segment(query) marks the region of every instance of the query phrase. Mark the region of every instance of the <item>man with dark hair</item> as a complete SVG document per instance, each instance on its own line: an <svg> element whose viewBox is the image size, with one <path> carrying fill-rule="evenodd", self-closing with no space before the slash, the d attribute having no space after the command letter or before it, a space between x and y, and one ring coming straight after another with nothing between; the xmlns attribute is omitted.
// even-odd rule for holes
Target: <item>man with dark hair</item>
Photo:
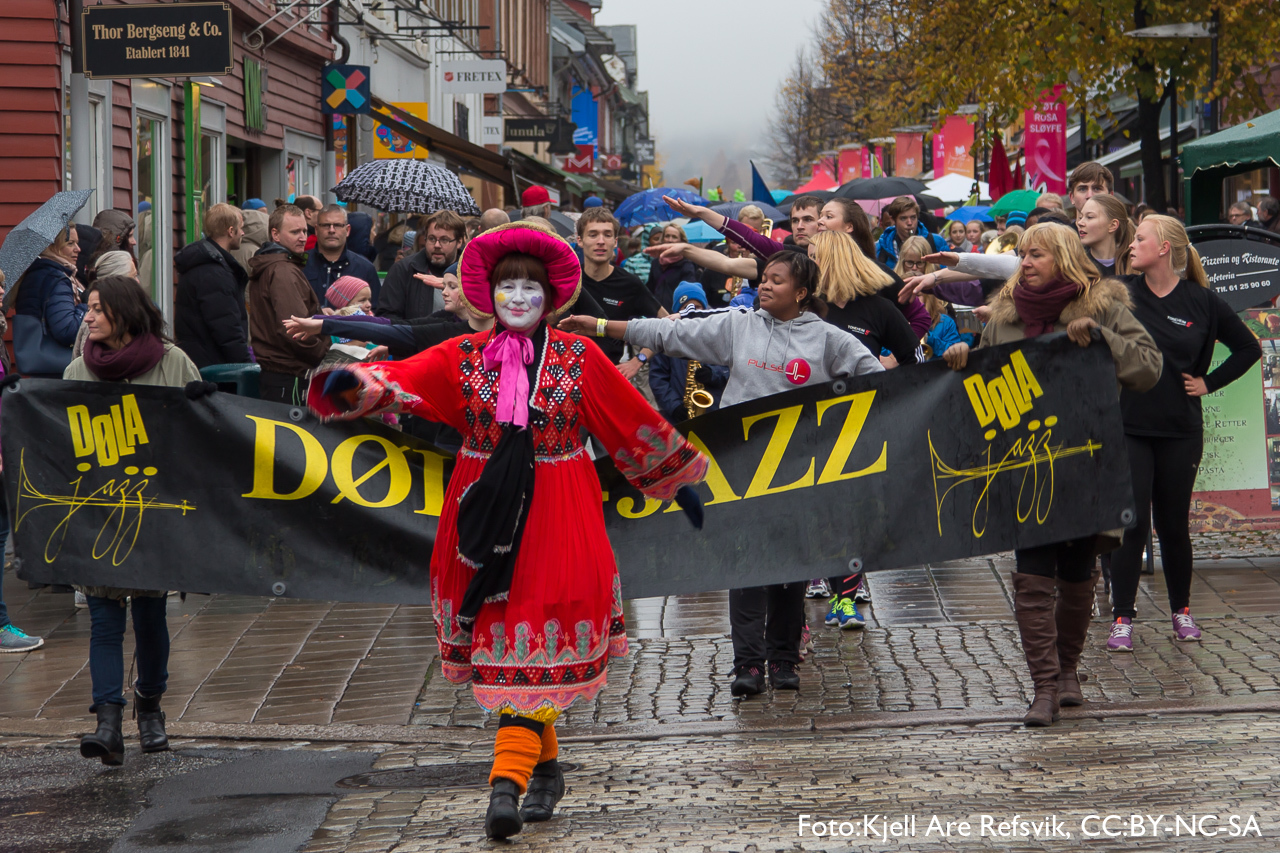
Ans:
<svg viewBox="0 0 1280 853"><path fill-rule="evenodd" d="M1067 182L1068 191L1072 206L1078 212L1086 201L1094 195L1112 194L1114 190L1114 178L1109 169L1097 162L1089 161L1080 164L1071 173Z"/></svg>
<svg viewBox="0 0 1280 853"><path fill-rule="evenodd" d="M370 286L372 306L377 309L381 283L373 264L366 258L348 250L347 244L351 231L346 210L337 204L327 206L316 217L316 246L308 252L308 258L304 273L323 305L328 288L341 276L352 276L364 281Z"/></svg>
<svg viewBox="0 0 1280 853"><path fill-rule="evenodd" d="M1280 201L1270 196L1264 196L1257 205L1257 217L1262 228L1275 232L1280 232Z"/></svg>
<svg viewBox="0 0 1280 853"><path fill-rule="evenodd" d="M305 248L309 251L316 245L316 231L318 215L322 207L320 200L316 196L305 195L295 196L295 206L303 212L308 226L308 235Z"/></svg>
<svg viewBox="0 0 1280 853"><path fill-rule="evenodd" d="M807 249L811 238L819 232L818 224L822 206L822 202L819 197L811 195L804 195L794 200L790 212L790 217L792 232L790 239L792 244L797 247ZM785 239L783 245L788 245Z"/></svg>
<svg viewBox="0 0 1280 853"><path fill-rule="evenodd" d="M246 331L249 322L244 298L249 276L231 252L240 247L243 234L243 214L232 205L221 203L211 207L204 217L204 239L196 241L183 248L173 260L179 274L174 307L174 336L178 345L199 368L217 364L251 362Z"/></svg>
<svg viewBox="0 0 1280 853"><path fill-rule="evenodd" d="M393 266L383 283L379 299L378 315L404 324L445 309L440 290L416 278L420 274L442 279L445 270L457 260L465 232L465 222L454 211L440 210L428 217L421 224L421 229L425 229L425 238L421 250L402 259Z"/></svg>
<svg viewBox="0 0 1280 853"><path fill-rule="evenodd" d="M936 252L945 252L951 250L946 241L939 235L931 233L919 219L920 206L911 196L900 196L884 209L885 214L894 225L885 229L876 245L876 258L883 263L891 266L897 263L898 250L902 243L911 236L921 236L930 241Z"/></svg>
<svg viewBox="0 0 1280 853"><path fill-rule="evenodd" d="M293 405L304 405L307 385L307 373L319 364L330 347L330 339L324 336L302 340L295 339L285 331L284 321L294 316L309 317L319 312L320 302L303 272L307 258L304 252L307 232L306 220L303 211L292 205L283 205L274 210L269 221L270 241L250 260L249 303L250 332L257 361L261 367L260 394L261 399Z"/></svg>

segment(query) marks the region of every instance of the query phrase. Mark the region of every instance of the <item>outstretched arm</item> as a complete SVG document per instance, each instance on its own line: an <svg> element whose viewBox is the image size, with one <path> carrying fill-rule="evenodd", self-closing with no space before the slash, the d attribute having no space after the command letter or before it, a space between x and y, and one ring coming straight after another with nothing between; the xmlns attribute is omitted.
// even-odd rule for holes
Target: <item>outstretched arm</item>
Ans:
<svg viewBox="0 0 1280 853"><path fill-rule="evenodd" d="M680 243L650 247L645 249L646 254L671 264L683 258L690 260L697 266L730 276L752 279L757 275L758 270L756 262L753 258L730 258L718 252L693 246L689 244Z"/></svg>

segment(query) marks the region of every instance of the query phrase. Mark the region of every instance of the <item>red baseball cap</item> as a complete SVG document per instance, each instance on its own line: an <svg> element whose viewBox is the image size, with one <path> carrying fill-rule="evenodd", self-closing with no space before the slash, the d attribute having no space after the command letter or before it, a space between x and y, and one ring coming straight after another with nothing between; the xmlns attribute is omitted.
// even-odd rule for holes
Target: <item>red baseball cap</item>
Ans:
<svg viewBox="0 0 1280 853"><path fill-rule="evenodd" d="M550 195L545 187L535 185L528 188L522 193L521 200L522 207L531 207L551 203Z"/></svg>

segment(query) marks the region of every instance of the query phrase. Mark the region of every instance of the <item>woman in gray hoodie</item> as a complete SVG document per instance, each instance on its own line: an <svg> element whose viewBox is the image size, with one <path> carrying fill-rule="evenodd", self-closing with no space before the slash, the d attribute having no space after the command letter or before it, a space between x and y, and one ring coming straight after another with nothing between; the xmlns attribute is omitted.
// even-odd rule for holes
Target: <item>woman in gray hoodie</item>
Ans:
<svg viewBox="0 0 1280 853"><path fill-rule="evenodd" d="M571 316L562 321L559 328L583 334L621 339L637 348L729 367L730 374L720 405L726 407L800 387L883 370L879 360L852 335L822 320L827 304L817 295L818 267L806 254L783 250L768 258L760 279L758 310L728 309L695 312L658 319L607 321L585 316ZM807 581L730 590L730 617L735 659L735 679L730 692L737 697L762 693L766 660L774 689L798 689L799 647L804 620L803 602Z"/></svg>

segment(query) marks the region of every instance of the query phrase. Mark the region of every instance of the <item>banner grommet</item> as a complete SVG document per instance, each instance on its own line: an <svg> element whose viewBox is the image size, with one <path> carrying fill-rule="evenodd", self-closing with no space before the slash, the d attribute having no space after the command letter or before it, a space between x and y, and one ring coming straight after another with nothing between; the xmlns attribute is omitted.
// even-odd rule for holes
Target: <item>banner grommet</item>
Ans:
<svg viewBox="0 0 1280 853"><path fill-rule="evenodd" d="M282 582L275 582L270 589L274 596L283 596L286 591L286 585Z"/></svg>

